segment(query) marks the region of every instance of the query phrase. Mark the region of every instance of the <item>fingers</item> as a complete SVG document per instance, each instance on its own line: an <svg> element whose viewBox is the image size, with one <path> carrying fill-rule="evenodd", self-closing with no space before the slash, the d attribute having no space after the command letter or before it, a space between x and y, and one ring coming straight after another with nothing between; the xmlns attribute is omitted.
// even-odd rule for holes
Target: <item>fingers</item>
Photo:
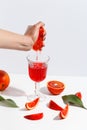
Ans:
<svg viewBox="0 0 87 130"><path fill-rule="evenodd" d="M37 23L33 25L29 25L27 28L26 33L25 31L25 35L31 34L31 32L37 31L39 31L40 27L42 27L46 25L44 23L40 21L40 22ZM46 30L44 28L44 37L46 34ZM33 30L34 31L32 31L32 30Z"/></svg>
<svg viewBox="0 0 87 130"><path fill-rule="evenodd" d="M28 35L29 33L29 31L32 27L32 25L29 25L26 30L24 34L24 35Z"/></svg>
<svg viewBox="0 0 87 130"><path fill-rule="evenodd" d="M40 22L37 23L33 26L39 29L41 27L43 27L46 25L44 23L40 21ZM46 38L46 31L44 27L44 29L43 36L43 40L47 39Z"/></svg>
<svg viewBox="0 0 87 130"><path fill-rule="evenodd" d="M29 37L30 36L32 40L33 43L31 44L33 45L36 41L38 38L40 28L43 27L44 29L42 39L43 42L46 38L46 31L44 27L46 25L42 22L41 21L37 22L37 23L33 25L29 25L27 28L26 33L25 31L25 35ZM29 40L29 45L31 43ZM25 46L27 45L23 46L23 47L27 47ZM29 47L30 49L31 47L32 46Z"/></svg>
<svg viewBox="0 0 87 130"><path fill-rule="evenodd" d="M42 41L43 39L43 42L46 38L46 31L44 27L45 25L43 22L39 21L39 22L35 24L32 26L34 30L35 30L38 35L39 31L39 30L42 26L44 29L42 38L43 37Z"/></svg>
<svg viewBox="0 0 87 130"><path fill-rule="evenodd" d="M45 26L45 24L44 23L40 21L41 22L36 23L34 26L35 28L39 28Z"/></svg>

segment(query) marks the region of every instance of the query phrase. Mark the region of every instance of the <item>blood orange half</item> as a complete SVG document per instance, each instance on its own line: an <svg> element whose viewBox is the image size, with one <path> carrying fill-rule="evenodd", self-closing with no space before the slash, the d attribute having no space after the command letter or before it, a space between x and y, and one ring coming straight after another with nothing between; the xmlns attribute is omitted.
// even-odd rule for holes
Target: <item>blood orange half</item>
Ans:
<svg viewBox="0 0 87 130"><path fill-rule="evenodd" d="M56 95L60 94L65 88L65 87L64 83L61 82L56 80L52 80L52 81L47 82L47 87L51 94Z"/></svg>

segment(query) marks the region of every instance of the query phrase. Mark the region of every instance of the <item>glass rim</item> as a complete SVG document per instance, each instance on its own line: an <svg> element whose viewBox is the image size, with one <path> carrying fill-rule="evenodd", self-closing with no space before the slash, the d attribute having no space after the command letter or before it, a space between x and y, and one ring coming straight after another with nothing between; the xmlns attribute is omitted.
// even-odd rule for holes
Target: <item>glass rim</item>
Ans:
<svg viewBox="0 0 87 130"><path fill-rule="evenodd" d="M28 62L48 62L50 60L50 56L45 54L41 54L37 55L33 54L28 54L26 58ZM37 56L38 56L39 57L37 57ZM37 59L38 58L38 61Z"/></svg>

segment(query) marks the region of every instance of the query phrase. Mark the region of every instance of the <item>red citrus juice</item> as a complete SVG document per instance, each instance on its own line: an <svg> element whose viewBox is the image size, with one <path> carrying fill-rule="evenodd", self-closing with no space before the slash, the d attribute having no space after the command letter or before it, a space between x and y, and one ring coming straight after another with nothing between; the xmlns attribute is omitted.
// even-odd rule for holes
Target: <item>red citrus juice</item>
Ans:
<svg viewBox="0 0 87 130"><path fill-rule="evenodd" d="M47 69L47 65L48 64L39 62L35 62L31 64L30 63L28 67L29 73L30 78L34 81L37 82L43 81L46 77Z"/></svg>

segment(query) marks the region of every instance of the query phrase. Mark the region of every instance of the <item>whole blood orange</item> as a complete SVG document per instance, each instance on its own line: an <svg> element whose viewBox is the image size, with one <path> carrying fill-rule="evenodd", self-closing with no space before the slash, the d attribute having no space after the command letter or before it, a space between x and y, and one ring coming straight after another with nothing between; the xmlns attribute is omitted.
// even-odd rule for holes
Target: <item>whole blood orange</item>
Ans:
<svg viewBox="0 0 87 130"><path fill-rule="evenodd" d="M9 85L10 81L10 77L8 73L6 71L2 70L0 70L0 91L2 91L6 89Z"/></svg>
<svg viewBox="0 0 87 130"><path fill-rule="evenodd" d="M65 87L64 83L61 82L56 80L52 80L52 81L47 82L47 87L51 94L56 95L60 94L65 88Z"/></svg>
<svg viewBox="0 0 87 130"><path fill-rule="evenodd" d="M34 109L37 105L40 99L38 96L37 98L29 102L25 103L25 106L27 110L29 110Z"/></svg>

